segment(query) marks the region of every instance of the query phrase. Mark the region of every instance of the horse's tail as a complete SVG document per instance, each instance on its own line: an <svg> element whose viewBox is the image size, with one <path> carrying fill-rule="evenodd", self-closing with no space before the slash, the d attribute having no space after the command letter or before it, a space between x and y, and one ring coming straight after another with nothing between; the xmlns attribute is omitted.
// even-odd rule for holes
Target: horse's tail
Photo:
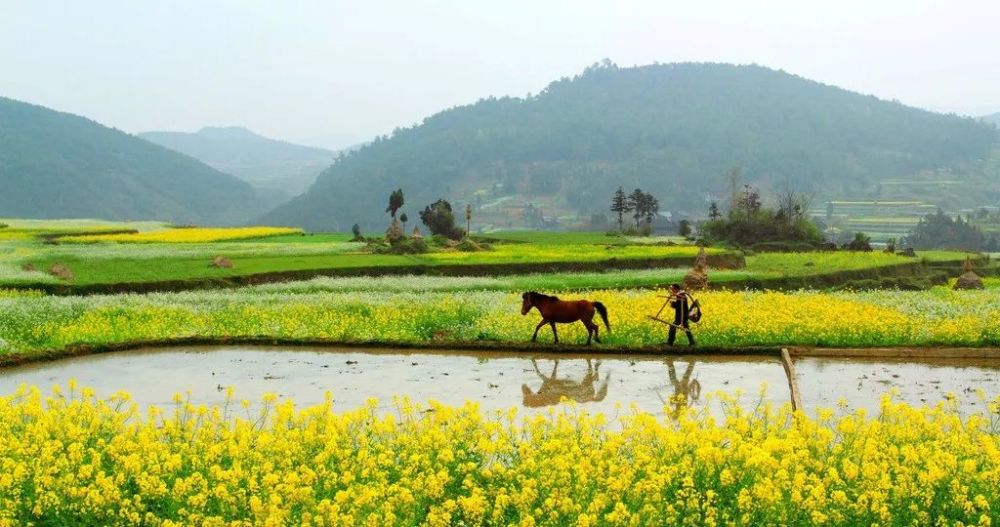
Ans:
<svg viewBox="0 0 1000 527"><path fill-rule="evenodd" d="M606 307L600 302L594 302L593 304L596 310L601 317L608 332L610 333L610 326L608 318L608 313Z"/></svg>

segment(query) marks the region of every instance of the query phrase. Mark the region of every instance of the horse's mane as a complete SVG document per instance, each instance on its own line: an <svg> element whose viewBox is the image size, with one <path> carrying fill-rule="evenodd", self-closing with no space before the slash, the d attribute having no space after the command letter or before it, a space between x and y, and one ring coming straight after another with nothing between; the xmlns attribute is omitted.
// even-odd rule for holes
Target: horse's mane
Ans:
<svg viewBox="0 0 1000 527"><path fill-rule="evenodd" d="M538 300L559 301L559 298L555 296L546 295L535 291L531 291L526 293L533 301Z"/></svg>

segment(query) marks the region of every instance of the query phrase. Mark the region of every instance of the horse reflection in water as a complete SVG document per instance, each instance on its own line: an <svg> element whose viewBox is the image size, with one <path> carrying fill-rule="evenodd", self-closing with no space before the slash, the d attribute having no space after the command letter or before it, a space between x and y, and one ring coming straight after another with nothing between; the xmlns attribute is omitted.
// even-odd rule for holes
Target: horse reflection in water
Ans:
<svg viewBox="0 0 1000 527"><path fill-rule="evenodd" d="M690 405L692 401L696 402L700 399L701 387L700 382L696 379L691 379L694 369L695 361L689 361L682 376L678 378L677 371L673 359L666 360L668 371L668 378L673 389L673 394L668 400L664 400L663 396L659 397L665 406L669 405L673 409L669 412L674 418L678 417L683 409Z"/></svg>
<svg viewBox="0 0 1000 527"><path fill-rule="evenodd" d="M578 381L567 379L557 379L557 369L559 365L559 359L555 359L551 374L547 376L541 372L535 359L531 359L534 370L542 381L542 386L535 392L526 384L522 384L523 403L525 407L534 408L558 404L563 397L581 403L603 401L607 395L610 373L606 373L604 380L600 382L599 369L602 361L592 363L590 359L586 360L587 370L582 380Z"/></svg>

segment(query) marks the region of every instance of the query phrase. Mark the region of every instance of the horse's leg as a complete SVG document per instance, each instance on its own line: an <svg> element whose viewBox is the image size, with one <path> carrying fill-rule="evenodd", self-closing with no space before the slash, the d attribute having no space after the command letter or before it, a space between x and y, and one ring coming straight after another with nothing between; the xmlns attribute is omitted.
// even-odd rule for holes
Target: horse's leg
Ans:
<svg viewBox="0 0 1000 527"><path fill-rule="evenodd" d="M591 307L591 308L582 320L584 321L588 328L588 332L593 331L593 338L597 343L601 343L599 335L599 329L598 324L593 321L596 312L595 308ZM589 344L589 336L588 338L588 346Z"/></svg>
<svg viewBox="0 0 1000 527"><path fill-rule="evenodd" d="M543 317L543 319L536 327L533 336L531 340L532 342L536 342L537 340L537 336L540 329L542 327L546 324L546 320Z"/></svg>
<svg viewBox="0 0 1000 527"><path fill-rule="evenodd" d="M593 330L591 326L588 322L581 320L587 330L588 334L588 338L586 344L588 346L592 345L591 344L593 334Z"/></svg>
<svg viewBox="0 0 1000 527"><path fill-rule="evenodd" d="M599 328L598 324L597 324L592 321L591 320L590 324L593 330L594 338L594 339L597 343L601 343L602 342L599 336Z"/></svg>
<svg viewBox="0 0 1000 527"><path fill-rule="evenodd" d="M532 358L531 361L534 370L539 377L539 378L543 380L543 382L546 381L546 377L542 374L538 366L536 359Z"/></svg>
<svg viewBox="0 0 1000 527"><path fill-rule="evenodd" d="M549 323L551 327L554 337L554 343L559 343L558 336L556 329L556 324L554 321Z"/></svg>

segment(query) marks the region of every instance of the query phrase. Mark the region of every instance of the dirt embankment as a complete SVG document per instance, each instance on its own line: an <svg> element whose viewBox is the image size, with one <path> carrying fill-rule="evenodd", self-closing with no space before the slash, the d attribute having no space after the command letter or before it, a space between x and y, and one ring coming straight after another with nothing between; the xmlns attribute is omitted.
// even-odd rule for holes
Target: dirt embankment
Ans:
<svg viewBox="0 0 1000 527"><path fill-rule="evenodd" d="M373 341L361 341L347 342L318 339L293 339L258 336L254 337L193 337L113 343L72 345L64 348L22 354L16 353L0 355L0 368L72 357L145 348L165 348L208 345L234 345L372 349L390 349L402 353L409 351L439 351L443 353L483 352L508 353L532 353L541 357L614 355L619 356L649 356L680 357L696 355L735 356L767 356L780 358L783 350L787 350L793 358L810 357L825 357L910 359L914 360L979 359L1000 360L1000 347L903 347L839 348L804 346L681 346L651 345L647 346L603 345L586 346L581 343L561 343L557 345L549 343L479 341L429 341L408 343Z"/></svg>

